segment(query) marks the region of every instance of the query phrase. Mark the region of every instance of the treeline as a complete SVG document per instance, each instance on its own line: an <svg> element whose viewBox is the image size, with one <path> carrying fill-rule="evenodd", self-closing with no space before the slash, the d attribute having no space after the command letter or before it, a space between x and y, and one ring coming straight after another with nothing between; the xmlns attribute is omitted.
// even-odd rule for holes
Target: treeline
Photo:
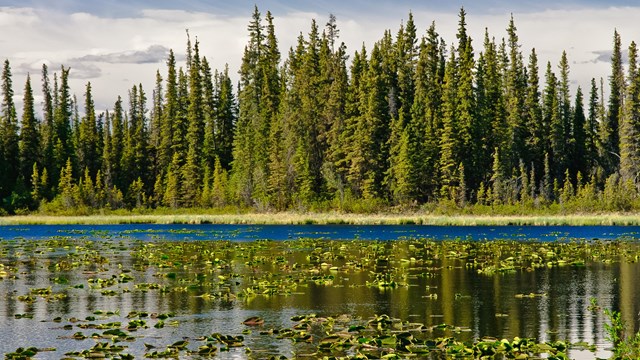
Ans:
<svg viewBox="0 0 640 360"><path fill-rule="evenodd" d="M564 51L557 65L544 64L542 78L535 49L523 54L513 17L507 26L507 37L498 41L486 31L482 43L474 43L467 32L465 10L460 11L456 41L447 44L433 25L420 37L411 14L394 35L389 29L371 49L362 48L349 57L333 15L322 30L314 20L306 37L301 34L283 61L270 12L263 18L256 7L248 27L250 38L243 55L238 88L234 91L227 69L214 72L199 51L199 42L188 39L185 68L177 68L175 57L170 51L165 75L158 71L150 100L141 84L131 87L126 105L119 96L111 111L96 115L89 82L81 104L72 94L68 86L69 69L63 67L51 77L45 64L42 71L43 116L35 115L33 90L28 76L24 90L24 106L20 122L15 111L9 61L5 61L2 77L2 102L0 112L0 194L5 212L41 209L50 212L73 209L252 207L257 210L302 209L360 211L390 207L501 207L517 205L528 209L561 206L579 211L640 209L640 73L635 42L630 43L627 70L623 66L621 38L615 31L606 98L603 78L592 80L586 95L580 87L571 97L569 59Z"/></svg>

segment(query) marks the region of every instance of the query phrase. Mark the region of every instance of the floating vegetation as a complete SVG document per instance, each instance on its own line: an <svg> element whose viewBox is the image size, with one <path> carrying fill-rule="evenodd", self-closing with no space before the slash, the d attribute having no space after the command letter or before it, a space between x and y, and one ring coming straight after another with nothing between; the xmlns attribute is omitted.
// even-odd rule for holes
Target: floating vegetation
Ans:
<svg viewBox="0 0 640 360"><path fill-rule="evenodd" d="M39 353L46 352L55 351L55 348L41 348L31 347L25 348L19 347L15 351L11 352L5 354L5 359L20 360L26 360L31 358Z"/></svg>
<svg viewBox="0 0 640 360"><path fill-rule="evenodd" d="M301 358L437 358L448 357L525 359L538 356L564 360L572 349L595 352L594 345L583 341L572 344L553 332L545 342L519 334L507 336L498 332L479 333L470 315L458 316L472 310L494 323L516 322L520 315L514 308L535 307L558 295L558 289L524 286L525 280L543 274L547 276L582 274L588 269L635 265L640 257L640 244L632 239L609 241L568 239L551 242L519 240L470 241L463 239L440 240L407 238L395 241L296 239L284 241L255 240L250 242L216 241L180 241L120 239L95 240L58 234L43 240L13 239L0 241L0 285L4 304L13 304L2 320L4 326L40 326L39 340L50 335L50 342L27 344L35 338L11 338L3 347L6 359L28 359L44 351L53 351L58 358L207 358L233 352L235 357L262 358L296 357ZM491 314L479 314L479 298L486 289L500 293ZM583 298L585 314L597 317L602 308L597 299ZM451 285L459 281L487 286L461 288ZM190 230L179 229L173 232L189 236L202 235ZM498 287L503 282L517 284L506 290ZM287 354L278 350L284 341ZM59 351L48 346L55 342ZM364 298L368 304L357 303Z"/></svg>

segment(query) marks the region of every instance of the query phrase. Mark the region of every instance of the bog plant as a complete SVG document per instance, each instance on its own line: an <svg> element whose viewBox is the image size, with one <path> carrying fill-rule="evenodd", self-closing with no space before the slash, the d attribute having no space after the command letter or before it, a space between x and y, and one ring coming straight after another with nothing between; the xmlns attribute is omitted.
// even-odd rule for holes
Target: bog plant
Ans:
<svg viewBox="0 0 640 360"><path fill-rule="evenodd" d="M459 239L440 241L408 238L395 241L335 240L301 238L284 241L257 240L248 242L223 240L197 241L171 241L154 238L141 240L130 237L142 229L127 229L115 235L87 229L71 229L76 238L65 235L64 231L50 238L39 240L16 239L0 240L0 285L8 284L17 290L6 295L26 310L11 314L5 321L43 323L69 358L158 358L211 357L227 351L235 355L251 353L257 357L280 356L274 349L291 347L300 357L317 358L472 358L507 358L524 359L543 355L550 359L566 359L570 349L595 350L594 346L555 339L548 341L515 336L506 338L470 337L471 328L436 320L421 321L411 317L397 318L387 313L377 313L369 306L363 315L325 313L318 315L303 307L286 322L278 310L235 316L236 330L211 333L205 325L192 334L194 317L205 319L222 307L254 311L252 304L288 299L312 291L352 291L358 289L378 295L389 295L409 289L418 292L418 284L423 284L420 301L430 304L447 300L446 307L467 302L476 294L459 293L449 296L437 286L424 287L424 282L459 270L479 280L504 281L539 271L580 271L586 266L637 261L640 251L638 242L625 240L607 241L569 239L551 242L518 240L470 241ZM638 356L639 335L627 336L619 314L610 311L611 323L606 329L619 359ZM33 310L43 304L56 309L83 296L94 298L83 315L62 312L52 316ZM116 307L125 299L157 299L159 303L185 302L193 306L154 310L150 309L152 302L124 301L131 309L121 311ZM14 350L7 358L24 359L49 350L28 344L9 344ZM514 301L528 304L552 296L546 292L523 290L510 295ZM31 285L25 269L31 265L44 274L40 279L48 285ZM215 234L199 229L172 228L171 233L185 236ZM496 313L496 318L509 317L507 313ZM225 330L232 327L214 323ZM596 311L596 300L590 303ZM14 337L6 341L22 341Z"/></svg>
<svg viewBox="0 0 640 360"><path fill-rule="evenodd" d="M640 358L640 331L636 333L630 332L628 326L621 317L621 313L617 311L606 309L604 312L611 324L605 324L605 330L607 334L607 340L613 344L614 359L636 359Z"/></svg>

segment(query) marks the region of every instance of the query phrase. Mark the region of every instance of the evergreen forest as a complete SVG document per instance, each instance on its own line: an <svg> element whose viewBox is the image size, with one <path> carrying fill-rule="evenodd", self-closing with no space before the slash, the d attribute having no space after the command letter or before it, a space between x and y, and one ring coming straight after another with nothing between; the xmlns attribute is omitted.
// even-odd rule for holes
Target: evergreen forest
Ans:
<svg viewBox="0 0 640 360"><path fill-rule="evenodd" d="M588 88L571 92L570 61L564 51L556 63L539 64L535 49L524 52L513 17L508 21L506 38L496 39L487 31L482 39L473 41L467 32L466 11L460 9L456 38L447 41L440 36L434 22L425 32L417 30L411 12L395 33L387 29L375 44L350 52L342 41L336 19L332 14L324 26L312 21L309 29L286 54L280 53L272 13L263 16L256 6L247 29L249 34L236 85L231 79L228 68L213 70L199 48L199 41L187 37L185 67L177 67L174 51L169 52L165 67L158 69L153 90L136 83L127 93L117 97L108 111L96 113L91 84L87 83L82 96L75 96L69 85L71 68L50 69L43 64L39 80L27 76L21 114L16 110L10 62L5 60L1 76L0 139L0 213L91 213L122 209L157 210L195 209L217 211L332 211L359 212L404 210L502 212L560 209L575 212L625 211L640 210L640 72L635 41L623 49L620 33L613 31L611 73L594 76ZM33 91L42 91L42 114L37 114ZM628 63L621 55L628 50Z"/></svg>

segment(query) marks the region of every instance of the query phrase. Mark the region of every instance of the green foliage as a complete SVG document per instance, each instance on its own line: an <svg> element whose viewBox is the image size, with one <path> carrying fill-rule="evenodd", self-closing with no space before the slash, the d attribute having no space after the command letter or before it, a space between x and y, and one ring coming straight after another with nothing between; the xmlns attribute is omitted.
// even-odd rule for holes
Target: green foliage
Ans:
<svg viewBox="0 0 640 360"><path fill-rule="evenodd" d="M216 165L214 168L214 172L212 188L212 194L213 206L218 207L223 207L227 205L228 201L228 178L227 171L223 169L220 162L216 159Z"/></svg>
<svg viewBox="0 0 640 360"><path fill-rule="evenodd" d="M629 334L627 325L622 318L620 312L607 309L603 311L611 323L609 324L605 323L605 331L607 334L607 340L613 343L613 347L614 359L636 359L640 357L640 332Z"/></svg>
<svg viewBox="0 0 640 360"><path fill-rule="evenodd" d="M183 168L183 206L192 207L196 206L200 197L200 187L202 183L202 175L200 169L205 160L203 155L204 139L204 127L202 90L201 69L201 65L199 51L199 42L196 40L193 50L193 55L187 65L189 69L189 79L188 110L187 115L188 127L186 139L188 146L186 162ZM188 47L188 52L191 53L191 44L189 40Z"/></svg>
<svg viewBox="0 0 640 360"><path fill-rule="evenodd" d="M605 209L611 211L629 211L635 207L638 196L638 193L635 186L631 180L624 180L617 174L613 174L607 178L603 192L603 203Z"/></svg>
<svg viewBox="0 0 640 360"><path fill-rule="evenodd" d="M67 209L72 208L75 206L74 196L76 192L74 188L73 179L73 170L71 164L71 160L67 158L66 166L61 169L58 185L59 198L62 206Z"/></svg>
<svg viewBox="0 0 640 360"><path fill-rule="evenodd" d="M27 184L32 172L33 166L41 161L40 150L40 135L38 131L39 125L35 115L33 92L31 86L30 76L28 74L24 90L23 109L20 136L19 151L20 157L19 161L20 167L20 178Z"/></svg>
<svg viewBox="0 0 640 360"><path fill-rule="evenodd" d="M86 84L84 115L77 130L79 140L76 151L77 154L78 168L83 169L87 168L94 177L100 166L100 154L98 150L99 138L94 103L91 91L91 83Z"/></svg>
<svg viewBox="0 0 640 360"><path fill-rule="evenodd" d="M632 42L629 48L629 53L628 84L626 90L626 96L621 115L620 162L620 173L623 179L636 183L640 182L639 173L640 175L640 77L637 66L638 51L635 42Z"/></svg>
<svg viewBox="0 0 640 360"><path fill-rule="evenodd" d="M609 78L610 93L609 95L607 113L601 122L600 137L603 143L601 156L603 161L606 175L610 175L617 170L619 164L620 148L620 119L621 115L620 113L624 96L624 78L622 61L621 38L617 31L614 31L614 38L613 51L611 59L611 74Z"/></svg>
<svg viewBox="0 0 640 360"><path fill-rule="evenodd" d="M58 174L66 165L67 159L76 159L73 141L73 136L71 124L73 112L73 104L70 86L69 85L69 74L70 68L65 68L61 65L60 78L60 86L56 86L56 79L54 76L54 99L53 120L54 132L53 136L54 148L54 174Z"/></svg>
<svg viewBox="0 0 640 360"><path fill-rule="evenodd" d="M0 198L10 195L17 184L19 169L19 132L17 115L13 98L12 79L11 68L8 60L5 60L1 79L2 101L0 109L0 169Z"/></svg>
<svg viewBox="0 0 640 360"><path fill-rule="evenodd" d="M447 44L432 24L421 39L411 12L394 37L388 29L368 52L364 46L349 57L333 15L322 30L314 20L285 58L280 55L274 19L269 11L263 17L256 6L247 28L248 40L243 56L237 93L233 87L227 66L221 71L211 68L197 41L187 36L186 64L179 68L173 50L169 51L165 72L158 70L150 104L141 84L131 86L125 105L121 97L103 114L96 113L91 84L86 84L82 111L70 88L70 69L63 66L51 79L46 64L42 69L42 117L36 115L30 76L25 85L22 117L19 123L13 100L10 64L5 60L2 76L2 102L0 110L0 194L4 211L85 212L125 208L146 211L150 208L251 208L258 211L319 209L359 212L423 209L434 212L488 213L640 211L638 176L640 172L640 75L635 42L630 44L628 72L623 73L621 36L615 31L607 106L602 85L592 81L587 100L579 87L572 99L569 60L565 51L556 65L548 63L542 80L535 49L525 65L513 16L508 23L506 38L498 44L487 29L477 57L467 29L466 12L461 8L455 40Z"/></svg>
<svg viewBox="0 0 640 360"><path fill-rule="evenodd" d="M179 155L176 151L173 156L173 158L168 170L166 178L165 191L162 198L163 198L162 204L173 209L177 208L180 204L181 193L180 192L180 186L179 186L181 179L179 168L180 160Z"/></svg>

